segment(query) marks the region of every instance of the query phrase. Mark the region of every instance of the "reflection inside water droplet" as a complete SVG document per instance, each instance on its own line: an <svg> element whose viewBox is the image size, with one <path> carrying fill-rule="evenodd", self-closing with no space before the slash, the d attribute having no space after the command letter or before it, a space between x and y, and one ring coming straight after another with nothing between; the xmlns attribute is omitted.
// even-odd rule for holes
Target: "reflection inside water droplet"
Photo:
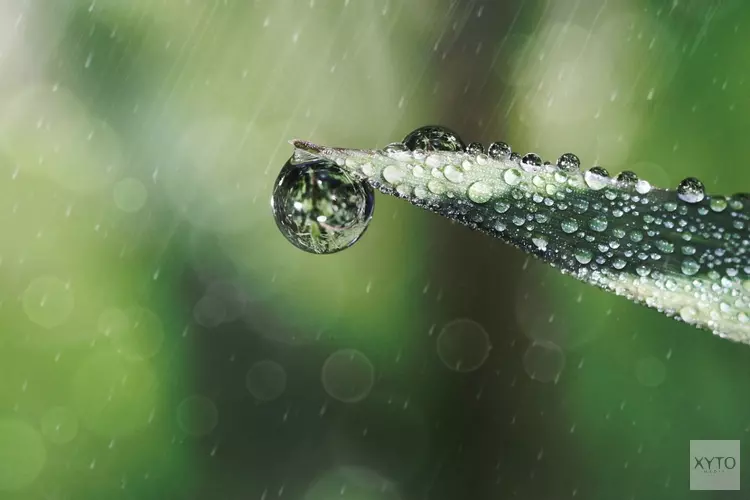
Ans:
<svg viewBox="0 0 750 500"><path fill-rule="evenodd" d="M353 180L344 170L332 163L324 161L315 161L296 164L290 159L283 167L276 181L272 201L272 207L277 226L285 237L297 247L308 252L320 254L333 253L347 248L352 245L362 236L372 216L374 205L374 192L368 184Z"/></svg>
<svg viewBox="0 0 750 500"><path fill-rule="evenodd" d="M446 127L438 126L424 126L413 131L404 138L403 142L406 147L411 150L440 151L464 151L466 148L459 135Z"/></svg>
<svg viewBox="0 0 750 500"><path fill-rule="evenodd" d="M690 176L679 183L677 190L678 197L682 200L688 203L697 203L703 200L705 196L705 189L703 183L699 180Z"/></svg>

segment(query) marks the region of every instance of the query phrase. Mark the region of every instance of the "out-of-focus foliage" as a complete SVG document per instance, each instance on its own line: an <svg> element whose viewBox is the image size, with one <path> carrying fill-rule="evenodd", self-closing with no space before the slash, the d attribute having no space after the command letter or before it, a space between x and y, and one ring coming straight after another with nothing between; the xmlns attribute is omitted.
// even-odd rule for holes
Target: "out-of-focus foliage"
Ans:
<svg viewBox="0 0 750 500"><path fill-rule="evenodd" d="M519 258L517 254L391 200L377 198L374 220L361 242L345 252L325 257L303 254L278 235L268 204L274 178L291 151L286 141L296 137L352 147L382 146L420 125L438 122L457 128L469 140L503 140L551 159L568 150L611 171L629 168L658 185L673 185L687 174L701 177L712 191L741 191L750 181L743 163L750 102L745 96L748 6L735 2L535 1L516 2L153 0L4 0L0 10L0 499L179 498L342 498L363 499L549 497L609 498L612 490L643 498L684 498L688 438L740 439L745 429L746 350L584 287ZM469 356L483 361L473 372L455 370Z"/></svg>

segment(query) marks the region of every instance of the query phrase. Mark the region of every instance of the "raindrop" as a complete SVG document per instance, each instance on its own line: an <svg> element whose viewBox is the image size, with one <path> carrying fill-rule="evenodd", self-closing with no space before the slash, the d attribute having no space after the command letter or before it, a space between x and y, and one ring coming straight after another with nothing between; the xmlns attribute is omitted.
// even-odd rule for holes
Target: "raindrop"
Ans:
<svg viewBox="0 0 750 500"><path fill-rule="evenodd" d="M501 159L508 158L511 154L511 147L507 144L503 142L493 142L488 149L488 155L495 159Z"/></svg>
<svg viewBox="0 0 750 500"><path fill-rule="evenodd" d="M468 189L468 196L473 202L478 203L485 203L491 199L492 195L492 191L490 187L486 184L482 182L474 182Z"/></svg>
<svg viewBox="0 0 750 500"><path fill-rule="evenodd" d="M638 181L638 177L634 172L625 170L619 173L616 178L617 182L624 186L628 186L635 185Z"/></svg>
<svg viewBox="0 0 750 500"><path fill-rule="evenodd" d="M438 151L464 151L465 147L464 143L456 133L447 128L440 126L427 126L416 129L406 136L403 141L404 145L411 150Z"/></svg>
<svg viewBox="0 0 750 500"><path fill-rule="evenodd" d="M715 197L710 200L710 208L715 212L721 212L725 210L727 206L727 200L722 197Z"/></svg>
<svg viewBox="0 0 750 500"><path fill-rule="evenodd" d="M454 183L459 183L463 181L464 175L460 168L453 165L447 165L445 168L443 173L446 179Z"/></svg>
<svg viewBox="0 0 750 500"><path fill-rule="evenodd" d="M526 169L533 169L538 168L542 166L542 160L540 156L534 153L528 153L522 157L522 166Z"/></svg>
<svg viewBox="0 0 750 500"><path fill-rule="evenodd" d="M558 158L557 163L557 167L565 171L578 171L580 167L580 160L575 154L571 153L565 153Z"/></svg>
<svg viewBox="0 0 750 500"><path fill-rule="evenodd" d="M590 220L589 225L591 229L598 232L602 232L606 229L608 224L606 219L603 217L597 217Z"/></svg>
<svg viewBox="0 0 750 500"><path fill-rule="evenodd" d="M591 251L581 248L579 248L574 251L574 255L577 261L582 264L588 264L592 260L593 256Z"/></svg>
<svg viewBox="0 0 750 500"><path fill-rule="evenodd" d="M598 166L595 166L585 172L584 179L589 188L595 190L599 190L603 188L608 184L609 180L609 174L606 169Z"/></svg>
<svg viewBox="0 0 750 500"><path fill-rule="evenodd" d="M383 169L382 174L385 181L391 184L397 184L403 181L406 175L404 171L400 166L396 165L388 165Z"/></svg>
<svg viewBox="0 0 750 500"><path fill-rule="evenodd" d="M666 253L672 253L674 250L674 244L665 240L656 240L655 245L661 252Z"/></svg>
<svg viewBox="0 0 750 500"><path fill-rule="evenodd" d="M574 233L574 232L578 230L578 224L576 220L572 219L566 219L561 222L561 227L564 232L568 234Z"/></svg>
<svg viewBox="0 0 750 500"><path fill-rule="evenodd" d="M371 187L367 183L353 181L344 170L332 163L324 161L293 164L291 158L283 167L276 181L272 201L272 207L277 226L285 237L297 247L308 252L321 254L337 252L354 244L364 233L372 216L374 205L374 195Z"/></svg>
<svg viewBox="0 0 750 500"><path fill-rule="evenodd" d="M640 194L647 194L651 189L651 184L648 182L644 180L638 180L636 183L635 187L636 191Z"/></svg>
<svg viewBox="0 0 750 500"><path fill-rule="evenodd" d="M409 150L405 144L399 142L395 142L387 145L383 150L387 153L395 153L408 152Z"/></svg>
<svg viewBox="0 0 750 500"><path fill-rule="evenodd" d="M510 206L507 202L499 201L494 204L494 208L496 212L501 214L506 212L509 210Z"/></svg>
<svg viewBox="0 0 750 500"><path fill-rule="evenodd" d="M511 186L517 185L521 181L522 173L517 169L513 168L509 168L504 172L503 177L504 181Z"/></svg>
<svg viewBox="0 0 750 500"><path fill-rule="evenodd" d="M697 273L700 269L700 265L693 259L688 258L682 261L681 268L682 272L686 275L691 276Z"/></svg>
<svg viewBox="0 0 750 500"><path fill-rule="evenodd" d="M466 152L471 155L475 156L484 153L484 149L482 144L478 142L471 142L466 148Z"/></svg>
<svg viewBox="0 0 750 500"><path fill-rule="evenodd" d="M700 180L690 177L681 181L677 189L677 194L679 198L687 203L697 203L703 200L705 196L705 189L703 184Z"/></svg>

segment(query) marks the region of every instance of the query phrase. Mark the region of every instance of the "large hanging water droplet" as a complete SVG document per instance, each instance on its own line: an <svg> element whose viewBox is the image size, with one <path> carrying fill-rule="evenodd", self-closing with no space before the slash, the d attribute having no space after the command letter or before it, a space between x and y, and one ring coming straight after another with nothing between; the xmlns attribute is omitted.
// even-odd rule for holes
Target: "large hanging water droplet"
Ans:
<svg viewBox="0 0 750 500"><path fill-rule="evenodd" d="M440 151L465 151L465 146L458 134L442 126L427 126L416 129L406 136L403 141L404 145L411 150Z"/></svg>
<svg viewBox="0 0 750 500"><path fill-rule="evenodd" d="M697 203L703 200L705 196L705 189L703 184L700 180L690 177L681 181L677 189L677 194L680 199L688 203Z"/></svg>
<svg viewBox="0 0 750 500"><path fill-rule="evenodd" d="M353 180L348 173L333 163L322 160L296 164L289 160L283 167L276 181L272 198L272 208L277 225L282 234L299 249L318 254L334 253L352 245L362 236L372 216L374 205L374 196L372 188L368 184Z"/></svg>
<svg viewBox="0 0 750 500"><path fill-rule="evenodd" d="M580 167L580 160L575 154L571 153L565 153L558 158L557 163L557 167L565 171L577 171Z"/></svg>

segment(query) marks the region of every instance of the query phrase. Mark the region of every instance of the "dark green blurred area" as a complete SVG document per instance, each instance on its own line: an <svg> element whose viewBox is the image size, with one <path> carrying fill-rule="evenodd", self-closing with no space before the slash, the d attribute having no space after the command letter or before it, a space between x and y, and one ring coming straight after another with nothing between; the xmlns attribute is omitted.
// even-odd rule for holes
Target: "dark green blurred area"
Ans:
<svg viewBox="0 0 750 500"><path fill-rule="evenodd" d="M507 246L393 199L377 198L374 220L359 244L331 256L306 255L285 241L276 228L268 204L274 180L290 153L293 137L349 147L382 147L421 125L438 122L459 131L467 142L505 140L520 152L535 151L547 160L572 150L586 167L599 163L613 173L629 168L656 185L674 187L683 176L699 176L712 193L749 191L747 67L750 6L740 0L449 2L412 1L68 0L57 2L6 0L0 5L0 376L0 499L349 499L353 500L534 498L634 499L741 498L726 492L688 491L690 439L740 439L746 455L750 408L745 393L750 377L750 350L565 278Z"/></svg>

